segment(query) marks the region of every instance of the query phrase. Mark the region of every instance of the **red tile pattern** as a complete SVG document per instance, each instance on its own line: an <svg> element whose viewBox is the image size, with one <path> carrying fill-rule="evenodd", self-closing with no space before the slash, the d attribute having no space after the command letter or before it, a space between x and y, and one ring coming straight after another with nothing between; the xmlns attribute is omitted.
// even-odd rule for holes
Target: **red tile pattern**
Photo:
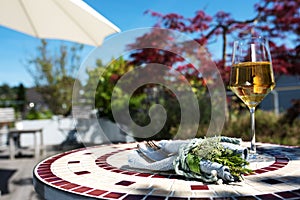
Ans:
<svg viewBox="0 0 300 200"><path fill-rule="evenodd" d="M123 200L140 200L145 198L145 195L136 195L130 194L126 196Z"/></svg>
<svg viewBox="0 0 300 200"><path fill-rule="evenodd" d="M73 190L74 191L79 193L83 193L88 191L93 190L93 188L82 186Z"/></svg>
<svg viewBox="0 0 300 200"><path fill-rule="evenodd" d="M53 183L52 184L56 186L62 186L70 183L70 182L63 180L61 181L60 181Z"/></svg>
<svg viewBox="0 0 300 200"><path fill-rule="evenodd" d="M80 195L89 196L105 199L124 199L128 200L133 199L165 199L165 196L154 195L148 192L144 194L136 194L130 193L136 182L131 180L130 177L144 178L145 180L154 179L161 179L180 180L185 181L185 185L189 183L189 181L182 177L177 175L170 175L154 173L143 173L135 171L130 171L114 166L108 163L109 158L121 152L133 150L136 147L129 147L123 148L119 145L119 147L111 146L111 151L93 160L97 167L107 171L107 173L113 173L128 176L128 180L118 180L114 184L120 187L129 188L128 193L124 192L114 191L112 187L111 190L84 186L77 183L68 181L69 179L64 180L64 178L56 176L51 167L52 164L59 159L69 155L82 152L82 155L89 155L93 154L85 149L86 148L74 150L56 155L45 160L39 163L35 169L35 177L46 184L52 187ZM246 176L258 176L261 174L275 171L284 167L289 163L290 159L284 154L267 149L263 152L271 155L275 158L275 162L269 166L254 170L252 174ZM300 189L296 189L289 191L279 191L256 195L235 196L234 199L295 199L300 198ZM195 184L195 180L190 183L190 192L212 191L209 185L201 184ZM280 180L269 178L261 180L262 183L273 185L276 184L285 184ZM206 197L198 196L200 197L183 197L169 196L168 199L206 199ZM92 172L87 170L75 171L73 173L78 176L90 175ZM81 160L74 159L69 161L65 164L72 166L81 165ZM216 197L212 199L231 199L231 197L224 196L220 198ZM89 147L92 148L99 148L97 147Z"/></svg>
<svg viewBox="0 0 300 200"><path fill-rule="evenodd" d="M288 191L284 191L286 192L280 192L274 193L277 195L285 199L287 199L296 198L300 196L295 193Z"/></svg>
<svg viewBox="0 0 300 200"><path fill-rule="evenodd" d="M82 175L92 173L88 171L79 171L77 172L73 172L77 175Z"/></svg>
<svg viewBox="0 0 300 200"><path fill-rule="evenodd" d="M75 188L79 186L78 184L68 183L70 184L66 184L61 187L61 188L69 190L70 189L71 189Z"/></svg>
<svg viewBox="0 0 300 200"><path fill-rule="evenodd" d="M209 189L207 185L191 185L191 190L209 190Z"/></svg>
<svg viewBox="0 0 300 200"><path fill-rule="evenodd" d="M68 161L68 164L76 164L80 163L80 161Z"/></svg>
<svg viewBox="0 0 300 200"><path fill-rule="evenodd" d="M118 199L126 194L124 193L115 192L111 192L103 196L106 198Z"/></svg>
<svg viewBox="0 0 300 200"><path fill-rule="evenodd" d="M281 200L283 199L273 194L264 194L262 195L257 195L257 197L261 199L272 200Z"/></svg>
<svg viewBox="0 0 300 200"><path fill-rule="evenodd" d="M99 196L108 192L108 191L96 189L92 191L87 193L88 194L94 196Z"/></svg>
<svg viewBox="0 0 300 200"><path fill-rule="evenodd" d="M121 181L115 184L116 185L128 186L133 184L136 182L131 181L127 181L123 180L125 181Z"/></svg>

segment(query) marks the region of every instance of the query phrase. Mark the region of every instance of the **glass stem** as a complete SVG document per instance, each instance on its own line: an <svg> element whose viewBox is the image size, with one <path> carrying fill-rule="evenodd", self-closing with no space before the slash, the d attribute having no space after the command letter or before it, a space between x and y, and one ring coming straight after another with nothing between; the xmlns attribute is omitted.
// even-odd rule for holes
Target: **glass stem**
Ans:
<svg viewBox="0 0 300 200"><path fill-rule="evenodd" d="M255 136L255 107L248 108L250 109L251 127L251 145L250 150L252 153L256 153Z"/></svg>

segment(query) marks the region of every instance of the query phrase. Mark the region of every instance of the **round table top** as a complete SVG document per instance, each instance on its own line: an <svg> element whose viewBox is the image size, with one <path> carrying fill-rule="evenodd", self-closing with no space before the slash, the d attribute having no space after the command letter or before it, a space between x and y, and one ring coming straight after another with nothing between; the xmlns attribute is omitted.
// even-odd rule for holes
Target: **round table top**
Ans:
<svg viewBox="0 0 300 200"><path fill-rule="evenodd" d="M129 152L136 148L137 143L128 143L124 144L114 144L91 147L73 150L50 157L40 162L34 169L34 186L37 192L46 199L88 199L92 198L105 199L197 199L217 199L220 197L228 199L300 199L300 148L266 144L262 144L258 145L258 150L261 155L265 155L269 158L267 162L256 163L255 169L253 173L244 177L244 181L235 183L219 185L213 184L207 184L194 180L190 180L174 174L141 171L128 168L127 158Z"/></svg>

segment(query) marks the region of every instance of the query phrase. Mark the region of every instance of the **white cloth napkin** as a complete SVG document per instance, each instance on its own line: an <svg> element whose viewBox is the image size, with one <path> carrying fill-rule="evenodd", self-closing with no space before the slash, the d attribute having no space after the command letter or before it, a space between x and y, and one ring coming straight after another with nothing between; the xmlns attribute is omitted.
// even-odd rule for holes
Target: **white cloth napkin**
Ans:
<svg viewBox="0 0 300 200"><path fill-rule="evenodd" d="M175 156L168 157L163 153L160 151L156 151L143 143L138 144L140 146L139 150L148 157L157 162L148 162L142 157L141 157L137 151L132 151L128 156L128 161L129 167L133 168L150 170L153 171L165 171L174 170L174 167L173 162L176 158L179 155L173 155ZM163 141L155 142L158 146L160 146L163 151L170 153L178 153L181 146L189 144L192 140L161 140ZM247 148L242 147L239 145L226 142L221 142L222 145L226 148L236 151L241 154L241 156L245 159L247 159L248 153Z"/></svg>
<svg viewBox="0 0 300 200"><path fill-rule="evenodd" d="M173 162L177 155L172 156L170 157L166 157L166 155L160 151L156 151L151 148L147 147L146 145L141 143L140 146L140 150L150 158L154 160L156 160L156 162L150 163L148 162L137 153L137 151L132 151L128 156L128 163L131 168L146 169L146 170L157 171L165 171L172 170L174 169ZM163 140L155 143L161 147L163 151L170 153L176 153L178 152L181 145L190 143L189 142L189 140L177 140L175 141Z"/></svg>

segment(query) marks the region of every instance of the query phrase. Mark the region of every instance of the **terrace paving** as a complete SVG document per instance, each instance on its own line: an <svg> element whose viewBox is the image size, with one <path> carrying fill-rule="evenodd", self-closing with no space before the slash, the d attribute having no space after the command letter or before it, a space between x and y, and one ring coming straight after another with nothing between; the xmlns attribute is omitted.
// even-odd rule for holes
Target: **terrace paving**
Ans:
<svg viewBox="0 0 300 200"><path fill-rule="evenodd" d="M17 155L14 160L10 160L9 157L8 148L1 148L0 153L0 187L1 193L0 200L39 200L43 199L36 193L33 187L33 169L37 163L49 156L62 152L54 146L47 146L47 152L44 157L36 158L33 157L35 151L30 147L22 149L21 154Z"/></svg>

